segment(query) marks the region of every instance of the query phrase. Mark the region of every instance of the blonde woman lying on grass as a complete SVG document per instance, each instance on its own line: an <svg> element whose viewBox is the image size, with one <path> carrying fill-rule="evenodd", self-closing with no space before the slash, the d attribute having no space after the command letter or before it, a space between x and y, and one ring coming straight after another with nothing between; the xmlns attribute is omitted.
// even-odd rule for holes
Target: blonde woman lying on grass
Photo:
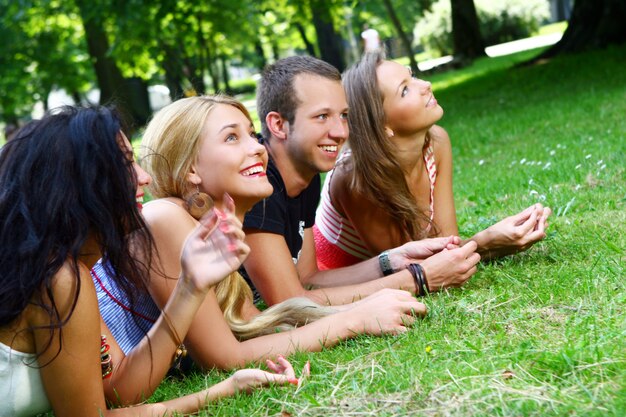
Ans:
<svg viewBox="0 0 626 417"><path fill-rule="evenodd" d="M68 107L28 124L0 151L0 408L0 416L32 416L52 410L56 416L160 416L197 411L209 401L270 383L284 384L297 382L291 365L283 358L268 364L275 373L252 369L238 371L231 377L202 391L163 402L109 410L107 404L130 405L145 401L161 382L207 291L240 264L248 253L240 223L231 214L207 215L191 232L178 259L181 276L169 302L155 318L155 323L134 349L124 354L99 314L97 296L88 270L101 255L113 269L109 280L130 291L145 286L146 264L135 259L133 252L149 252L153 242L136 205L136 199L151 179L134 161L131 146L122 131L118 116L108 108L74 108Z"/></svg>
<svg viewBox="0 0 626 417"><path fill-rule="evenodd" d="M183 99L173 103L159 111L150 122L143 136L142 146L146 154L144 160L154 179L151 190L157 199L145 205L143 214L154 236L159 256L156 267L152 271L149 287L152 300L143 296L143 308L138 312L148 320L123 309L124 300L114 300L104 292L100 298L101 308L113 311L109 325L120 329L117 339L126 339L131 347L134 341L132 334L140 323L148 327L153 315L169 301L181 271L179 261L185 238L196 226L203 213L213 205L220 209L232 206L231 196L235 204L235 216L240 220L254 204L271 194L272 188L265 174L268 158L266 150L258 141L248 112L239 101L223 96L204 96ZM185 344L195 362L203 367L228 369L279 355L288 355L298 350L317 351L360 334L377 335L404 332L416 316L425 314L427 308L404 290L383 290L352 304L330 308L319 305L306 298L291 299L261 312L253 305L251 289L238 273L233 273L208 292L187 334ZM158 307L147 308L153 301Z"/></svg>

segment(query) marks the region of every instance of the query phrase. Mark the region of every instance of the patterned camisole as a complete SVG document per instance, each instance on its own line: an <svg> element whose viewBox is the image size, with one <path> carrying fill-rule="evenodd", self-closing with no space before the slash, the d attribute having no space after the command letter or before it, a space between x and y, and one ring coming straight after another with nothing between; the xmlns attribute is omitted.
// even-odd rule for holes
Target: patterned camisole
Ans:
<svg viewBox="0 0 626 417"><path fill-rule="evenodd" d="M333 205L330 196L330 183L334 171L329 172L321 193L321 201L317 210L315 224L313 228L316 250L317 262L319 270L333 269L354 264L378 255L369 250L350 221L339 213ZM423 156L425 165L428 175L430 187L430 198L429 205L431 223L434 215L434 190L437 172L433 148L429 146ZM349 150L341 156L340 160L349 155Z"/></svg>

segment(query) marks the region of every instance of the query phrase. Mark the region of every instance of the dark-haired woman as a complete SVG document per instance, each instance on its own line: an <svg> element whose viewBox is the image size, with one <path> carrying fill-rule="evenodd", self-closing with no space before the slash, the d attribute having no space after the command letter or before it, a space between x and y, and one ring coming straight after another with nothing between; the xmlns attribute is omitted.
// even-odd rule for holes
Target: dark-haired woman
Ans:
<svg viewBox="0 0 626 417"><path fill-rule="evenodd" d="M175 412L192 413L212 399L269 382L286 383L295 381L292 367L283 359L267 364L275 373L253 370L238 371L230 378L206 390L162 403L107 411L105 398L116 405L129 405L147 398L159 384L170 365L197 309L209 288L238 267L248 252L239 223L232 213L233 206L207 215L186 241L181 263L182 272L173 296L144 340L125 357L101 319L89 268L102 256L112 267L114 276L122 288L143 287L148 266L133 259L131 249L148 254L153 252L152 239L137 208L137 198L151 179L135 162L130 144L122 132L118 116L107 108L65 108L23 127L0 151L0 396L0 416L27 416L53 410L56 416L146 415L163 416Z"/></svg>
<svg viewBox="0 0 626 417"><path fill-rule="evenodd" d="M457 235L458 231L452 187L452 154L450 140L446 132L435 124L444 114L433 93L430 83L413 77L409 69L395 62L385 60L382 51L367 54L344 75L343 82L349 105L350 150L339 159L334 170L328 174L314 228L318 266L322 269L331 269L353 264L412 240L429 237ZM550 210L537 203L515 215L508 217L466 240L476 242L482 260L524 251L544 237Z"/></svg>

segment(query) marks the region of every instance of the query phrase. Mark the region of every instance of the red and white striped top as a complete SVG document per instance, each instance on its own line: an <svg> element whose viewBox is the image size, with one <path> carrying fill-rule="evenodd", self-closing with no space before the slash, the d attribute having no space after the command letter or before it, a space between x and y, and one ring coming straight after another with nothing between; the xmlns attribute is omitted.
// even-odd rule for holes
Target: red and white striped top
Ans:
<svg viewBox="0 0 626 417"><path fill-rule="evenodd" d="M341 215L334 207L330 198L329 186L333 171L329 171L321 193L321 201L316 213L316 219L313 229L315 240L318 269L332 269L354 264L378 255L369 251L361 238L349 220ZM434 190L437 172L433 148L429 146L423 156L430 184L430 197L429 206L431 223L434 215ZM349 150L341 156L340 160L350 154Z"/></svg>

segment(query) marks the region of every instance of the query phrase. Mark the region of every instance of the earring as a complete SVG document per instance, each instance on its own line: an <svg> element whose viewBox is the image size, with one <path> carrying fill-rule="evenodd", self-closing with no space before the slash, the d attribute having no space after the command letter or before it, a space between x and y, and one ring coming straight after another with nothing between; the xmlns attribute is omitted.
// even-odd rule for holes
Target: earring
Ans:
<svg viewBox="0 0 626 417"><path fill-rule="evenodd" d="M386 133L389 138L390 138L394 137L394 133L393 130L387 127L386 126L385 131Z"/></svg>
<svg viewBox="0 0 626 417"><path fill-rule="evenodd" d="M199 191L199 187L200 186L196 185L196 192L194 193L185 200L185 206L187 210L195 219L199 219L206 213L214 207L214 203L211 197L207 194Z"/></svg>

